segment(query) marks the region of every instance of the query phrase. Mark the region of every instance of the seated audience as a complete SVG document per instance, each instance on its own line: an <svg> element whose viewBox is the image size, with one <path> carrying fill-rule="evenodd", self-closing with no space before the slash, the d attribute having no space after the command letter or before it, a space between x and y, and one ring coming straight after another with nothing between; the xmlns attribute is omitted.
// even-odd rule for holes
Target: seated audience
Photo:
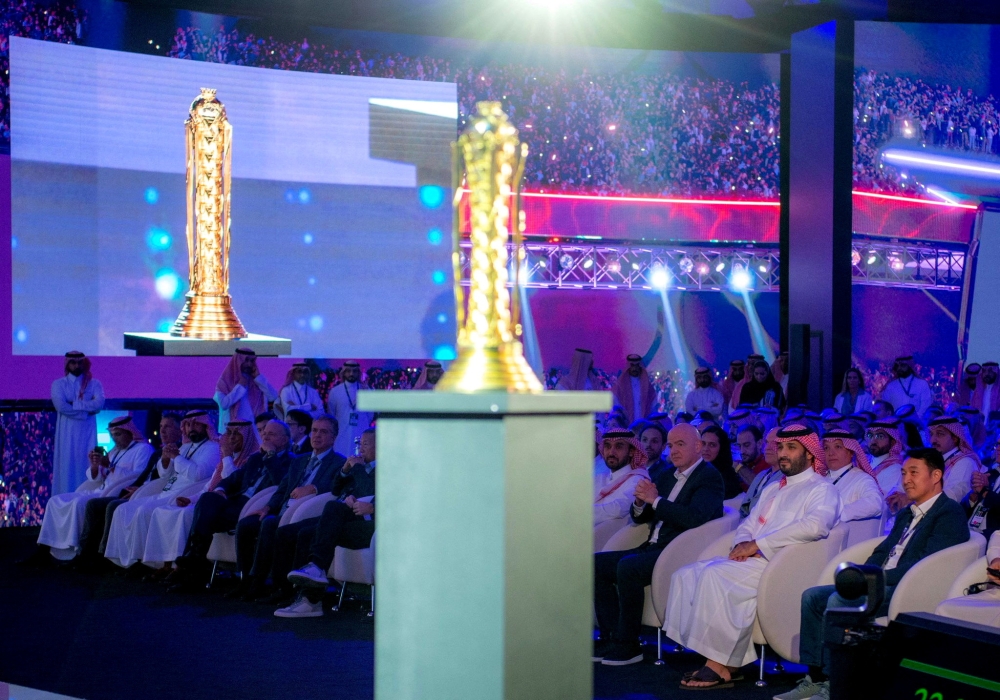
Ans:
<svg viewBox="0 0 1000 700"><path fill-rule="evenodd" d="M375 429L369 429L362 434L361 455L349 458L336 476L333 490L341 496L325 504L321 517L301 521L301 527L290 533L294 538L284 545L293 550L297 568L286 575L286 580L298 590L298 596L293 605L275 610L274 616L287 618L316 617L323 615L322 596L328 585L327 573L332 564L336 548L361 549L369 547L375 531L375 498L376 438ZM288 528L279 528L279 536Z"/></svg>
<svg viewBox="0 0 1000 700"><path fill-rule="evenodd" d="M823 434L823 443L826 462L829 471L828 478L838 490L841 500L840 522L863 520L881 517L883 506L883 496L863 449L850 433L842 430L834 430Z"/></svg>
<svg viewBox="0 0 1000 700"><path fill-rule="evenodd" d="M746 425L740 429L737 435L737 445L740 455L740 462L733 467L747 487L753 481L754 477L762 471L770 468L762 453L763 449L763 432L755 425Z"/></svg>
<svg viewBox="0 0 1000 700"><path fill-rule="evenodd" d="M725 399L726 412L728 412L729 405L737 386L745 380L745 362L741 359L735 359L730 362L729 368L725 377L719 386L721 392Z"/></svg>
<svg viewBox="0 0 1000 700"><path fill-rule="evenodd" d="M116 496L123 489L132 483L146 467L154 450L129 415L111 421L108 429L115 447L105 455L102 449L96 448L88 453L89 464L85 472L85 480L76 491L53 496L47 503L37 543L53 549L75 550L79 547L87 506L90 501L109 496Z"/></svg>
<svg viewBox="0 0 1000 700"><path fill-rule="evenodd" d="M219 430L223 431L225 427L231 420L252 421L268 410L268 404L278 399L278 393L264 375L260 373L257 364L257 356L253 350L238 348L234 353L217 382L214 400L219 408Z"/></svg>
<svg viewBox="0 0 1000 700"><path fill-rule="evenodd" d="M413 387L414 390L433 390L440 379L443 375L444 371L441 362L434 360L427 360Z"/></svg>
<svg viewBox="0 0 1000 700"><path fill-rule="evenodd" d="M741 505L739 510L741 519L746 518L763 493L765 488L773 481L780 478L781 472L778 466L778 457L776 437L780 429L776 427L770 430L765 437L763 455L768 468L757 473L747 490L747 497Z"/></svg>
<svg viewBox="0 0 1000 700"><path fill-rule="evenodd" d="M887 383L881 392L881 399L891 404L894 410L898 411L903 405L913 405L916 416L922 416L932 403L932 395L930 387L927 381L915 375L912 356L896 357L892 368L894 379Z"/></svg>
<svg viewBox="0 0 1000 700"><path fill-rule="evenodd" d="M884 420L893 417L895 409L890 402L883 400L877 400L873 402L872 411L874 414L874 420Z"/></svg>
<svg viewBox="0 0 1000 700"><path fill-rule="evenodd" d="M309 438L312 427L313 418L311 414L297 409L292 409L285 415L285 422L288 427L290 434L290 439L289 448L293 454L298 455L310 453L312 449Z"/></svg>
<svg viewBox="0 0 1000 700"><path fill-rule="evenodd" d="M636 484L641 480L650 480L650 475L646 469L647 455L632 431L608 431L602 437L601 452L609 471L596 477L594 487L594 525L610 520L619 520L627 518L633 501Z"/></svg>
<svg viewBox="0 0 1000 700"><path fill-rule="evenodd" d="M268 422L277 419L277 415L271 411L266 411L254 417L253 423L258 436ZM234 421L230 421L224 427L228 429L228 425Z"/></svg>
<svg viewBox="0 0 1000 700"><path fill-rule="evenodd" d="M983 362L978 382L970 400L969 404L980 412L984 418L988 418L990 412L1000 408L1000 388L998 363L994 361Z"/></svg>
<svg viewBox="0 0 1000 700"><path fill-rule="evenodd" d="M682 680L682 687L693 689L731 687L734 673L757 658L751 637L756 614L757 586L767 564L783 547L825 538L839 520L840 499L835 487L825 479L826 470L823 450L818 433L800 424L791 424L777 434L779 467L784 477L767 487L762 497L737 529L732 550L727 558L716 558L686 566L673 574L665 615L665 631L670 638L705 657L707 662L700 670Z"/></svg>
<svg viewBox="0 0 1000 700"><path fill-rule="evenodd" d="M996 531L1000 530L1000 470L995 460L993 467L988 473L980 471L973 472L971 480L971 490L962 502L968 516L970 529L981 533L989 540ZM1000 448L1000 439L995 443L993 452L996 457Z"/></svg>
<svg viewBox="0 0 1000 700"><path fill-rule="evenodd" d="M595 605L600 638L595 644L593 658L607 665L617 666L641 662L642 653L639 641L645 586L649 585L656 561L663 549L680 533L722 516L724 488L720 474L701 458L702 442L695 427L683 424L674 426L667 437L672 467L662 473L656 483L644 480L637 486L631 512L632 519L636 524L649 523L651 531L646 542L636 549L595 554Z"/></svg>
<svg viewBox="0 0 1000 700"><path fill-rule="evenodd" d="M241 585L232 592L232 596L250 600L266 600L270 603L277 602L273 588L266 586L274 562L277 533L281 517L294 500L311 495L330 492L334 476L347 459L333 450L338 431L338 421L328 413L314 418L310 438L313 450L311 454L301 455L294 460L269 501L259 511L250 514L238 522L236 530L237 566L241 574Z"/></svg>
<svg viewBox="0 0 1000 700"><path fill-rule="evenodd" d="M972 398L977 388L981 369L981 365L977 363L969 363L964 367L961 379L957 384L955 395L955 405L961 406L972 405Z"/></svg>
<svg viewBox="0 0 1000 700"><path fill-rule="evenodd" d="M268 423L261 432L262 440L261 451L255 451L246 458L242 466L210 487L197 500L194 506L192 521L182 555L176 558L177 569L170 581L179 591L202 587L210 575L210 567L207 557L215 533L229 532L235 528L243 508L256 493L281 483L294 456L289 449L289 429L283 422L275 420ZM238 461L246 450L237 450L239 442L247 437L244 433L236 433L232 440L220 441L224 460Z"/></svg>
<svg viewBox="0 0 1000 700"><path fill-rule="evenodd" d="M183 553L194 518L195 509L193 503L201 499L199 494L192 496L179 496L174 500L158 507L153 511L150 519L142 561L147 566L155 569L162 566L159 576L166 576L172 569L172 563ZM242 469L251 456L259 456L263 450L257 439L257 431L254 425L245 421L230 421L225 434L219 438L220 461L202 493L214 490L223 479ZM265 431L268 424L277 421L273 420L264 425Z"/></svg>
<svg viewBox="0 0 1000 700"><path fill-rule="evenodd" d="M751 373L741 384L737 386L730 401L730 407L735 408L742 404L753 406L771 406L779 410L783 409L786 404L784 394L781 386L774 378L766 361L761 358L754 361Z"/></svg>
<svg viewBox="0 0 1000 700"><path fill-rule="evenodd" d="M714 419L718 419L722 416L725 405L725 398L720 390L714 383L711 368L702 366L697 368L694 375L695 387L688 394L685 400L685 408L687 412L693 414L703 411L709 412Z"/></svg>
<svg viewBox="0 0 1000 700"><path fill-rule="evenodd" d="M742 480L733 467L732 450L729 435L719 427L713 424L709 424L700 430L703 448L701 454L702 458L714 467L722 475L724 486L724 496L726 500L738 496L745 491L747 485Z"/></svg>
<svg viewBox="0 0 1000 700"><path fill-rule="evenodd" d="M181 428L188 442L179 449L174 445L164 446L158 471L160 476L165 479L164 485L156 494L138 498L132 497L114 510L104 552L107 559L124 568L142 560L150 521L154 510L172 500L178 491L209 478L220 460L218 437L206 411L193 411L186 414Z"/></svg>
<svg viewBox="0 0 1000 700"><path fill-rule="evenodd" d="M946 600L940 603L935 610L935 614L993 627L1000 627L1000 576L993 572L1000 571L1000 534L995 533L989 537L986 555L987 564L982 581L988 585L982 592Z"/></svg>
<svg viewBox="0 0 1000 700"><path fill-rule="evenodd" d="M981 470L981 462L971 443L967 430L957 418L947 416L931 421L929 426L931 446L938 450L943 456L945 462L944 483L945 494L954 501L961 502L972 488L972 474Z"/></svg>
<svg viewBox="0 0 1000 700"><path fill-rule="evenodd" d="M834 408L839 415L846 416L858 412L871 410L873 406L872 395L865 390L864 379L859 369L851 368L845 372L841 393L836 396L834 403Z"/></svg>
<svg viewBox="0 0 1000 700"><path fill-rule="evenodd" d="M670 462L663 457L663 452L667 444L669 429L664 428L660 422L649 422L642 426L638 436L639 442L647 457L646 466L648 477L655 484L661 472L671 467Z"/></svg>
<svg viewBox="0 0 1000 700"><path fill-rule="evenodd" d="M902 456L906 448L899 428L899 421L893 418L871 422L864 437L871 457L870 463L889 513L893 515L908 505L908 498L901 486L901 476ZM892 523L887 521L886 528L891 529Z"/></svg>
<svg viewBox="0 0 1000 700"><path fill-rule="evenodd" d="M589 350L578 348L574 351L569 372L560 378L556 386L556 390L575 391L590 391L596 388L592 374L593 366L593 353Z"/></svg>
<svg viewBox="0 0 1000 700"><path fill-rule="evenodd" d="M284 384L280 391L278 400L275 404L275 409L280 412L281 417L286 419L290 410L299 410L313 415L317 415L323 412L323 402L312 381L312 374L308 364L303 362L293 364L286 376Z"/></svg>
<svg viewBox="0 0 1000 700"><path fill-rule="evenodd" d="M864 564L881 567L885 571L886 595L882 608L876 613L881 617L887 614L894 588L910 568L922 559L945 548L968 541L969 533L963 509L943 493L944 461L936 449L921 448L909 451L902 469L902 487L913 504L897 517L891 532L875 549ZM794 690L775 697L779 700L802 700L816 696L829 697L828 659L824 646L823 617L827 607L847 607L860 605L861 600L845 600L836 593L834 586L817 586L804 591L801 602L800 661L809 667L809 673Z"/></svg>

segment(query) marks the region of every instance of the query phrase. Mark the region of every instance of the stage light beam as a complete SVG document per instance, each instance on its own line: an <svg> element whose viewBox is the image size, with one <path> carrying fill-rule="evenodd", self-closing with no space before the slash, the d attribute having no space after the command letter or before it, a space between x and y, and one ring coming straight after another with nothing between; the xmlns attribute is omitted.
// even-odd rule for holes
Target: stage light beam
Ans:
<svg viewBox="0 0 1000 700"><path fill-rule="evenodd" d="M669 271L662 267L657 267L653 269L650 278L650 283L654 288L662 291L667 289L670 279Z"/></svg>

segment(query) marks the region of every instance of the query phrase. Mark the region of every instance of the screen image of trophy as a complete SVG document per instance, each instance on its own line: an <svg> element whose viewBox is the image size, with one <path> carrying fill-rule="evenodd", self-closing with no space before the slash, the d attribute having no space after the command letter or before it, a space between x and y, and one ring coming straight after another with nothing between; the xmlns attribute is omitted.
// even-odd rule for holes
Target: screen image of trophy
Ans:
<svg viewBox="0 0 1000 700"><path fill-rule="evenodd" d="M217 98L215 89L204 88L191 104L185 126L186 235L189 270L189 287L183 308L168 334L156 333L125 333L125 348L136 350L138 355L203 355L230 354L236 346L252 349L259 355L278 355L291 353L291 342L286 339L250 334L246 331L233 308L229 290L230 275L232 159L233 128L227 117L225 106Z"/></svg>

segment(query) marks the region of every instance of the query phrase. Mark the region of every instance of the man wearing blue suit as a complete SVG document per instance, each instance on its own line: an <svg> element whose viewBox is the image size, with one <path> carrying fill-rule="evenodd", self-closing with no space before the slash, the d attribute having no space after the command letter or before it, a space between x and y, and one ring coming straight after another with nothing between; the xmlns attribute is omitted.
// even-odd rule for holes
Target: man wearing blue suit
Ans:
<svg viewBox="0 0 1000 700"><path fill-rule="evenodd" d="M241 585L232 595L245 600L260 600L273 603L274 594L265 584L271 571L274 558L277 531L281 517L288 508L292 500L311 495L330 492L334 477L346 462L346 458L332 449L339 430L337 420L332 416L325 414L314 418L310 436L312 452L296 457L269 502L259 511L251 514L239 521L236 531L237 565L242 575Z"/></svg>
<svg viewBox="0 0 1000 700"><path fill-rule="evenodd" d="M633 550L599 553L595 555L595 606L601 637L595 644L593 659L607 665L619 666L640 662L643 657L639 641L645 586L650 584L655 563L663 549L682 532L697 527L723 515L724 486L721 474L701 457L703 444L696 428L688 424L679 424L669 431L667 444L670 451L671 467L661 471L654 483L645 479L636 486L635 499L631 511L631 518L636 524L649 523L650 535L643 545Z"/></svg>
<svg viewBox="0 0 1000 700"><path fill-rule="evenodd" d="M963 508L943 493L944 460L940 452L932 448L917 448L909 451L902 467L902 486L912 503L897 515L892 531L875 549L864 564L881 567L885 572L886 593L884 603L877 616L887 615L890 601L895 587L910 568L922 559L943 549L969 541L970 533ZM824 613L828 607L858 607L864 600L845 600L836 593L834 586L817 586L804 591L801 601L800 662L809 667L809 672L792 691L776 696L774 700L803 700L816 697L829 698L828 659L824 647Z"/></svg>

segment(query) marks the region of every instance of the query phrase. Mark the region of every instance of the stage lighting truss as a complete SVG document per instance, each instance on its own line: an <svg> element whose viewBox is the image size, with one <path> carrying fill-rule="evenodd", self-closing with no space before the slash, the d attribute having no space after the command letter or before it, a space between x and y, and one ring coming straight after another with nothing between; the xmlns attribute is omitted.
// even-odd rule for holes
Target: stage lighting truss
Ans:
<svg viewBox="0 0 1000 700"><path fill-rule="evenodd" d="M525 246L526 255L521 268L521 284L527 288L586 289L694 290L719 291L731 288L731 273L739 266L752 276L750 288L754 291L777 291L779 283L778 248L774 247L651 246L635 244L600 244L527 242ZM468 244L462 241L463 285L468 283Z"/></svg>
<svg viewBox="0 0 1000 700"><path fill-rule="evenodd" d="M915 287L960 290L962 286L967 247L958 245L951 247L926 241L909 241L874 239L855 235L852 244L852 270L854 283L893 287Z"/></svg>
<svg viewBox="0 0 1000 700"><path fill-rule="evenodd" d="M525 257L521 266L521 284L527 288L572 289L615 289L720 291L733 289L733 273L739 267L751 275L750 291L773 292L780 288L778 247L672 245L663 247L635 244L589 244L577 242L548 243L531 241L525 244ZM961 290L967 249L963 246L952 246L924 241L902 241L870 238L855 234L851 256L854 283L880 286ZM463 241L461 259L464 285L468 284L468 243Z"/></svg>

